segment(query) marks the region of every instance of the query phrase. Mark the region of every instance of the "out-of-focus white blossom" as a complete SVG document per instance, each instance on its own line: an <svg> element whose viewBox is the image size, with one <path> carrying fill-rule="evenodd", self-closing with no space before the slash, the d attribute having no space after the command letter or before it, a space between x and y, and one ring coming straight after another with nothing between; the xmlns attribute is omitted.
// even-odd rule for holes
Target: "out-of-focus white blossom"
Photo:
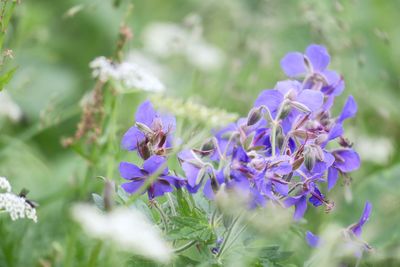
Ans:
<svg viewBox="0 0 400 267"><path fill-rule="evenodd" d="M166 77L167 73L166 74L167 70L154 58L155 57L144 51L138 50L133 50L129 51L126 57L125 61L135 63L141 66L155 75L163 81Z"/></svg>
<svg viewBox="0 0 400 267"><path fill-rule="evenodd" d="M0 177L0 189L2 189L7 192L10 192L11 190L11 186L9 182L6 177Z"/></svg>
<svg viewBox="0 0 400 267"><path fill-rule="evenodd" d="M21 109L12 99L8 93L3 90L3 91L0 92L0 116L4 116L9 118L10 120L14 122L18 122L22 119L23 115L23 113Z"/></svg>
<svg viewBox="0 0 400 267"><path fill-rule="evenodd" d="M77 204L72 209L72 214L74 219L81 224L86 233L93 237L112 241L118 245L122 249L148 258L160 262L165 263L169 261L172 255L172 251L168 244L162 238L159 229L152 225L143 214L136 210L125 208L119 208L107 213L103 213L94 206L86 204Z"/></svg>
<svg viewBox="0 0 400 267"><path fill-rule="evenodd" d="M201 34L201 30L195 27L191 29L182 26L178 24L165 22L156 22L147 26L144 32L143 37L145 48L155 55L165 58L175 55L181 55L185 57L187 61L202 70L207 71L214 70L220 68L224 61L224 55L222 51L216 47L208 43Z"/></svg>
<svg viewBox="0 0 400 267"><path fill-rule="evenodd" d="M361 157L363 161L364 160L383 165L388 163L394 151L394 147L392 142L388 138L382 137L357 136L355 146ZM373 153L370 152L373 151Z"/></svg>
<svg viewBox="0 0 400 267"><path fill-rule="evenodd" d="M121 63L113 62L102 56L95 59L89 64L92 69L92 73L93 77L98 78L100 81L105 82L112 80L119 82L128 89L140 89L145 91L160 92L165 90L165 86L161 83L159 79L151 73L142 67L135 63L125 61Z"/></svg>

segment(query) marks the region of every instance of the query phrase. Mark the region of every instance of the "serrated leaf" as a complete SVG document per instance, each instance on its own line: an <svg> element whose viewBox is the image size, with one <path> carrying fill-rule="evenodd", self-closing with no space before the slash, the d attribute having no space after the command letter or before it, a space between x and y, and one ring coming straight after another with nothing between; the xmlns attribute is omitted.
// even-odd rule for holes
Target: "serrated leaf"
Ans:
<svg viewBox="0 0 400 267"><path fill-rule="evenodd" d="M213 233L206 219L189 217L175 216L171 217L171 221L175 227L175 228L168 233L168 238L174 240L193 240L206 241L212 238Z"/></svg>

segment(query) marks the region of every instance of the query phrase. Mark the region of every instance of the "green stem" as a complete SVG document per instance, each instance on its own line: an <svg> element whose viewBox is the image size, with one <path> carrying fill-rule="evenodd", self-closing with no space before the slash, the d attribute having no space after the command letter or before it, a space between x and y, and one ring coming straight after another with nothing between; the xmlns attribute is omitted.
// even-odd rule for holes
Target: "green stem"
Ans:
<svg viewBox="0 0 400 267"><path fill-rule="evenodd" d="M88 267L92 267L97 266L97 260L101 250L102 246L102 241L98 241L96 245L94 246L90 255L89 261L87 265Z"/></svg>
<svg viewBox="0 0 400 267"><path fill-rule="evenodd" d="M156 200L153 201L154 206L157 210L159 213L164 226L164 230L167 231L168 231L168 228L167 217L163 210L161 208Z"/></svg>

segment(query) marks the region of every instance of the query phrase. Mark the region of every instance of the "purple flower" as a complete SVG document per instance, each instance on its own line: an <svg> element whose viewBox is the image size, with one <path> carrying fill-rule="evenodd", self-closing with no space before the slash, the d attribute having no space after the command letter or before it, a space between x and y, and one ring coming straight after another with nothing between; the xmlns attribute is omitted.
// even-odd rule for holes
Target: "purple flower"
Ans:
<svg viewBox="0 0 400 267"><path fill-rule="evenodd" d="M367 221L368 221L371 214L372 206L372 204L371 203L367 201L365 204L364 210L358 222L350 227L350 230L358 237L360 237L362 232L362 228Z"/></svg>
<svg viewBox="0 0 400 267"><path fill-rule="evenodd" d="M309 246L314 248L319 246L320 244L320 237L316 235L315 236L312 232L308 231L306 233L306 240Z"/></svg>
<svg viewBox="0 0 400 267"><path fill-rule="evenodd" d="M339 149L333 151L332 154L335 158L333 165L329 168L328 173L327 179L328 183L328 190L331 190L335 185L338 179L340 173L346 173L354 171L358 169L360 165L360 158L358 154L354 150L350 149Z"/></svg>
<svg viewBox="0 0 400 267"><path fill-rule="evenodd" d="M182 168L186 176L188 182L188 186L192 187L193 188L197 186L199 177L200 170L204 167L202 162L195 156L194 151L190 150L182 150L178 155L178 159L180 160Z"/></svg>
<svg viewBox="0 0 400 267"><path fill-rule="evenodd" d="M137 150L142 158L146 159L153 154L164 155L166 149L170 147L172 142L170 134L175 130L176 124L175 117L168 115L159 115L154 109L150 101L145 101L139 106L135 116L136 118L136 125L131 127L124 135L121 144L124 149L131 151Z"/></svg>
<svg viewBox="0 0 400 267"><path fill-rule="evenodd" d="M119 167L120 175L125 179L129 180L131 182L123 183L121 186L127 193L132 194L136 192L143 187L146 181L151 177L154 179L150 184L147 190L148 195L150 199L160 196L167 192L173 192L173 186L178 186L180 181L184 179L174 176L168 174L168 169L165 165L166 159L160 156L154 155L145 160L143 164L143 167L141 168L133 164L126 162L121 162ZM157 174L157 177L153 177L151 176ZM161 172L158 174L156 173Z"/></svg>
<svg viewBox="0 0 400 267"><path fill-rule="evenodd" d="M307 47L305 54L298 52L289 52L281 61L281 66L286 75L290 77L307 76L306 80L308 88L316 88L321 90L324 94L337 96L341 94L344 89L344 82L342 77L335 72L327 69L330 62L330 56L324 46L313 44Z"/></svg>

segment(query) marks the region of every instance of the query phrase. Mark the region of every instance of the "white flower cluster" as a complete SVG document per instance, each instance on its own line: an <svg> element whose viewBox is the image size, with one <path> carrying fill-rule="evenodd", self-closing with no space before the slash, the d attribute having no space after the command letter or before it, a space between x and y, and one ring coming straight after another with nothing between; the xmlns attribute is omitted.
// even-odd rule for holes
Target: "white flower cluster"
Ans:
<svg viewBox="0 0 400 267"><path fill-rule="evenodd" d="M96 58L90 63L90 67L93 71L92 73L93 77L100 79L100 81L105 82L111 80L119 82L128 89L134 88L135 89L140 89L146 91L157 92L164 91L165 87L158 78L148 71L140 66L132 62L128 62L116 63L102 56Z"/></svg>
<svg viewBox="0 0 400 267"><path fill-rule="evenodd" d="M6 177L0 177L0 189L5 190L3 191L10 192L11 190L11 186L9 182Z"/></svg>
<svg viewBox="0 0 400 267"><path fill-rule="evenodd" d="M0 92L0 116L4 116L9 118L10 120L14 122L18 122L22 119L23 115L23 113L21 109L12 99L8 93L3 90L3 91Z"/></svg>
<svg viewBox="0 0 400 267"><path fill-rule="evenodd" d="M26 200L26 199L15 194L11 193L11 185L5 177L0 177L0 189L5 190L5 193L0 193L0 210L7 212L10 216L12 220L22 219L23 218L27 218L37 222L36 209L31 206Z"/></svg>
<svg viewBox="0 0 400 267"><path fill-rule="evenodd" d="M175 55L181 55L185 57L188 62L204 71L210 71L215 70L221 67L224 61L224 55L222 51L205 40L201 34L201 30L196 30L199 28L192 30L188 29L178 24L158 22L150 24L145 30L143 37L145 48L153 54L162 58L166 58Z"/></svg>
<svg viewBox="0 0 400 267"><path fill-rule="evenodd" d="M93 237L102 239L111 240L122 249L148 258L162 263L166 263L171 259L172 251L167 242L163 240L159 229L152 225L142 213L137 210L125 208L119 208L107 213L103 213L94 206L86 204L77 204L72 209L72 214L74 219L81 224L86 233Z"/></svg>

